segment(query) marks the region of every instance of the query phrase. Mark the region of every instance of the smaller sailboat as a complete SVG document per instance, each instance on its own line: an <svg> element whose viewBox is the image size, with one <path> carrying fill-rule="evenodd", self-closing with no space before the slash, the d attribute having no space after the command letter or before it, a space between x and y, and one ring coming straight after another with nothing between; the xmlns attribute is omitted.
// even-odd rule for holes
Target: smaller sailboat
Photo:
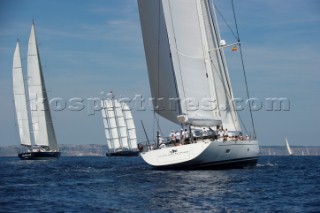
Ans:
<svg viewBox="0 0 320 213"><path fill-rule="evenodd" d="M108 150L107 156L137 156L139 153L137 146L137 142L135 126L131 112L127 104L123 102L121 103L115 100L112 92L108 94L108 98L104 100L101 100L102 114L105 131L106 138Z"/></svg>
<svg viewBox="0 0 320 213"><path fill-rule="evenodd" d="M50 112L49 104L44 82L35 33L35 27L33 22L28 45L28 56L27 60L28 74L28 84L27 82L30 106L28 110L25 84L22 69L19 40L17 43L13 59L13 68L12 72L13 76L13 91L16 114L17 125L20 138L20 144L27 149L17 155L21 160L39 160L56 159L60 156ZM29 114L31 115L32 129L34 144L32 144L29 123Z"/></svg>
<svg viewBox="0 0 320 213"><path fill-rule="evenodd" d="M289 143L286 137L285 139L285 144L289 155L292 156L293 154L291 149L289 145Z"/></svg>
<svg viewBox="0 0 320 213"><path fill-rule="evenodd" d="M310 152L307 146L306 149L307 155L310 155Z"/></svg>

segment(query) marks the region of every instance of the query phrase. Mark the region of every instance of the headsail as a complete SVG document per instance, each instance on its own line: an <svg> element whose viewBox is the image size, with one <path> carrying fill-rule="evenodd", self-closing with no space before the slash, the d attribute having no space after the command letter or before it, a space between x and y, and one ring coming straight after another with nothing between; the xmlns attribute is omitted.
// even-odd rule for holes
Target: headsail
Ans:
<svg viewBox="0 0 320 213"><path fill-rule="evenodd" d="M152 95L155 98L154 107L158 107L156 112L162 116L178 124L177 116L182 114L188 117L188 121L195 121L198 126L206 126L209 119L211 124L217 126L222 125L229 130L241 131L237 115L234 110L234 106L232 101L233 97L230 83L223 53L219 44L220 38L219 33L215 26L217 21L212 21L211 11L207 0L177 0L173 1L167 0L139 0L139 10L144 44L147 62ZM176 104L176 99L181 100L180 104ZM201 124L201 120L206 121Z"/></svg>
<svg viewBox="0 0 320 213"><path fill-rule="evenodd" d="M19 132L20 140L21 145L30 146L31 146L31 142L29 124L27 107L26 96L24 81L21 62L20 49L19 42L17 42L16 48L14 53L13 62L13 68L12 72L13 76L13 91L15 107L16 111L17 123Z"/></svg>
<svg viewBox="0 0 320 213"><path fill-rule="evenodd" d="M50 150L57 150L58 148L49 107L48 99L45 87L44 81L38 49L35 32L35 27L33 23L30 35L28 47L28 88L29 92L30 106L32 122L34 139L35 145L49 147Z"/></svg>

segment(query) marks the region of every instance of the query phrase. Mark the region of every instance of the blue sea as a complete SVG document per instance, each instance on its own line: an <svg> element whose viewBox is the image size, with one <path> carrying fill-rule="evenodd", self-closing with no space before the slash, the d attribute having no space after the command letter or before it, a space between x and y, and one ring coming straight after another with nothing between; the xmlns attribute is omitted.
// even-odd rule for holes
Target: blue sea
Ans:
<svg viewBox="0 0 320 213"><path fill-rule="evenodd" d="M260 157L258 165L252 169L219 170L171 171L154 170L144 163L140 157L62 157L58 160L52 161L23 161L13 157L0 157L0 212L320 212L320 156L272 156Z"/></svg>

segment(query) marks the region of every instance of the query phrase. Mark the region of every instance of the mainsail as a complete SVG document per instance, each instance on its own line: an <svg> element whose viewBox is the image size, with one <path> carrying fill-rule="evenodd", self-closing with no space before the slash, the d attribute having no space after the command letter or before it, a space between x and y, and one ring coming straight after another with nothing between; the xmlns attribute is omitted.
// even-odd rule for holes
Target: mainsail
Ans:
<svg viewBox="0 0 320 213"><path fill-rule="evenodd" d="M21 62L20 49L19 42L17 42L16 48L14 53L13 62L13 68L12 72L13 76L13 90L14 100L16 112L16 116L21 145L27 146L31 146L30 132L27 107L26 96L24 81Z"/></svg>
<svg viewBox="0 0 320 213"><path fill-rule="evenodd" d="M28 66L28 88L29 94L31 115L33 131L35 145L40 146L47 147L51 150L57 150L58 148L49 107L48 99L45 87L44 81L38 49L35 32L35 27L33 23L30 35L28 46L28 56L27 60Z"/></svg>
<svg viewBox="0 0 320 213"><path fill-rule="evenodd" d="M103 122L104 122L105 132L109 152L114 152L122 150L131 150L137 148L137 141L133 119L129 107L124 103L120 104L117 100L113 99L107 99L101 101Z"/></svg>
<svg viewBox="0 0 320 213"><path fill-rule="evenodd" d="M154 104L157 113L173 122L178 123L177 116L184 115L191 125L202 126L218 126L222 125L230 131L240 131L240 126L233 102L233 95L223 52L220 45L220 38L216 23L212 17L211 9L207 0L152 0L139 0L139 9L142 31L152 95L155 99Z"/></svg>
<svg viewBox="0 0 320 213"><path fill-rule="evenodd" d="M127 128L127 132L128 136L129 144L130 149L137 149L137 142L136 131L134 122L130 109L126 103L124 101L122 104L122 110L125 120Z"/></svg>

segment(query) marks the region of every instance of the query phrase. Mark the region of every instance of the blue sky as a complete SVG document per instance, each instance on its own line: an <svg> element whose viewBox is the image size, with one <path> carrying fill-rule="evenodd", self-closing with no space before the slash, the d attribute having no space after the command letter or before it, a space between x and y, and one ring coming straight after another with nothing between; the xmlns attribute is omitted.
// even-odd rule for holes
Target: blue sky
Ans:
<svg viewBox="0 0 320 213"><path fill-rule="evenodd" d="M87 99L101 96L99 92L113 90L116 96L132 97L136 94L141 94L145 97L150 97L150 92L136 0L51 1L47 0L0 0L0 96L1 100L0 121L0 145L18 145L18 136L16 131L12 90L12 58L17 38L20 39L22 62L26 69L27 44L32 22L34 18L47 90L50 98L58 97L67 100L73 97ZM320 145L318 137L320 114L318 110L320 105L318 94L320 90L320 44L318 40L320 33L320 2L316 0L265 1L239 0L235 4L251 96L259 99L287 97L290 101L290 111L268 111L264 109L254 112L257 135L261 145L283 145L286 135L291 145ZM53 111L53 120L59 144L105 144L104 131L100 112L89 116L86 110L79 112L65 111ZM243 79L238 53L232 53L231 50L226 50L228 65L235 96L245 98ZM139 142L146 140L139 121L141 120L145 125L150 138L154 131L153 114L149 106L145 112L133 110ZM217 5L234 30L229 1L217 0ZM230 43L235 41L224 23L220 21L222 37ZM164 134L175 126L169 122L161 121Z"/></svg>

